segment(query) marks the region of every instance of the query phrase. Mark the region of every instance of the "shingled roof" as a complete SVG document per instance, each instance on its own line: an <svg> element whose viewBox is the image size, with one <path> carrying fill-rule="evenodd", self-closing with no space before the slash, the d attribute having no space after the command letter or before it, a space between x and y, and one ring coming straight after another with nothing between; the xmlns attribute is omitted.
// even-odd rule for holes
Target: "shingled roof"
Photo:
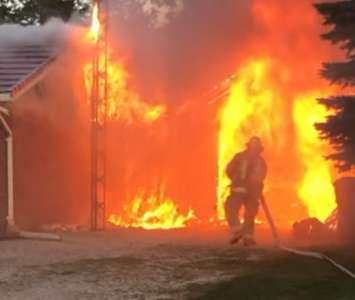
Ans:
<svg viewBox="0 0 355 300"><path fill-rule="evenodd" d="M22 46L2 47L0 45L0 101L8 101L22 94L42 79L48 64L53 60L55 55L53 48L47 46L31 45Z"/></svg>

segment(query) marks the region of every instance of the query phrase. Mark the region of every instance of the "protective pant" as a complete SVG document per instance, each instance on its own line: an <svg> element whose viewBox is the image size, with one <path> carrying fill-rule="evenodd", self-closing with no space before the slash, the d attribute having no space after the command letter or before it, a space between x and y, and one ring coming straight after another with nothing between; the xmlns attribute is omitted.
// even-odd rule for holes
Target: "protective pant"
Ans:
<svg viewBox="0 0 355 300"><path fill-rule="evenodd" d="M234 228L240 225L239 216L239 211L244 204L245 211L244 216L244 220L242 228L242 234L253 235L254 231L255 219L258 211L259 201L259 197L255 195L255 196L250 195L250 193L234 192L232 191L226 201L225 206L225 212L226 218L230 228Z"/></svg>

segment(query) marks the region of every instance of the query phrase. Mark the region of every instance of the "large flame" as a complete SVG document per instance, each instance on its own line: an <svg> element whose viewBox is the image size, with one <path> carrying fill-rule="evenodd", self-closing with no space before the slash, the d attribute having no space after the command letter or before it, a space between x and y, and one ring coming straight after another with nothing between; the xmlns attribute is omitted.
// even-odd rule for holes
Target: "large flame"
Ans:
<svg viewBox="0 0 355 300"><path fill-rule="evenodd" d="M145 102L133 91L129 88L129 75L122 61L114 57L112 49L107 44L107 49L95 54L99 56L99 66L106 67L107 91L104 86L99 88L101 92L105 91L107 97L105 110L106 116L112 122L121 121L127 124L145 124L148 126L162 117L166 110L165 105L151 105ZM136 189L140 191L130 200L123 200L124 206L124 215L111 214L108 221L114 225L124 227L137 227L147 229L168 229L184 227L190 221L195 218L192 208L185 213L180 213L178 208L174 201L165 195L165 189L161 187L153 191L148 193L143 185ZM92 24L86 39L89 43L95 46L99 43L100 36L103 27L100 23L100 13L96 4L93 9ZM91 61L86 63L83 69L86 89L88 95L92 91L93 79L93 64ZM100 47L94 47L95 51L99 51ZM98 70L103 73L104 70Z"/></svg>
<svg viewBox="0 0 355 300"><path fill-rule="evenodd" d="M174 201L166 197L164 188L162 185L158 190L151 194L141 190L133 199L124 206L124 211L122 215L112 214L109 219L110 223L117 226L129 228L142 228L150 230L155 229L170 229L183 228L190 222L196 218L193 210L190 208L186 214L180 213Z"/></svg>
<svg viewBox="0 0 355 300"><path fill-rule="evenodd" d="M244 65L237 74L235 82L231 85L230 94L220 113L219 149L218 166L218 219L224 219L224 205L229 189L230 182L225 173L226 166L235 153L244 150L246 141L252 136L256 135L260 136L266 145L267 150L265 154L269 160L283 162L284 166L277 171L285 177L280 176L276 178L274 173L269 176L266 186L266 192L271 192L280 180L287 181L287 177L292 177L291 170L287 169L292 160L296 160L296 164L305 169L301 179L292 183L297 189L296 193L305 206L310 216L325 220L336 206L330 163L324 157L330 150L321 140L314 126L318 122L324 121L328 111L316 101L325 93L305 93L300 96L296 97L289 93L291 108L285 106L284 95L288 93L278 83L273 81L272 71L276 69L280 74L282 68L267 58L252 60ZM285 201L285 199L279 198L276 201ZM290 128L288 122L294 123ZM274 192L273 197L278 197Z"/></svg>
<svg viewBox="0 0 355 300"><path fill-rule="evenodd" d="M323 220L329 215L335 206L335 197L332 182L332 169L324 157L330 150L320 139L314 127L315 123L323 121L327 113L323 107L318 104L316 99L329 94L320 88L318 92L313 92L320 82L314 76L308 81L300 76L300 66L293 64L294 58L288 59L287 55L280 55L283 51L283 35L271 35L270 41L262 43L263 47L259 52L259 38L251 48L251 52L259 58L251 58L246 53L244 62L233 78L228 97L219 109L218 156L218 187L217 216L209 216L211 221L217 224L224 224L224 203L228 194L230 182L225 173L226 166L235 153L243 150L248 139L254 135L260 136L265 144L265 156L269 163L270 171L266 184L266 193L273 196L272 203L284 203L291 194L292 200L288 210L296 203L303 203L302 212L306 211L308 215ZM180 228L188 225L196 216L192 209L181 212L177 201L167 194L164 187L149 190L148 183L140 182L136 185L129 182L128 192L136 191L131 196L121 200L123 211L116 210L110 215L109 222L115 225L125 227L138 227L148 229L163 229ZM153 105L145 101L129 86L130 76L122 60L109 46L106 52L99 53L100 65L107 65L107 104L105 108L108 117L111 122L119 121L128 124L143 124L142 128L153 128L153 123L158 124L166 109L165 105ZM271 28L270 32L274 33L274 23L285 15L281 12L268 9L272 1L256 1L255 12L266 28ZM94 6L92 24L86 39L91 45L99 45L100 35L104 28L100 21L99 8ZM86 87L89 95L93 82L93 62L87 62L83 69ZM320 64L317 57L308 55L308 69L313 69ZM299 216L283 208L282 212L291 223ZM285 191L282 195L278 195L279 188ZM309 20L314 21L312 14Z"/></svg>
<svg viewBox="0 0 355 300"><path fill-rule="evenodd" d="M111 47L107 46L107 50L102 50L101 53L96 53L99 57L99 65L103 67L107 65L107 97L106 112L109 119L123 120L131 123L136 121L149 122L155 121L161 117L165 110L164 105L150 105L141 100L139 96L128 88L128 82L129 76L121 60L113 58ZM87 39L92 45L96 45L98 42L102 33L102 27L100 23L100 14L97 3L93 6L92 19L92 23L90 29L87 34ZM90 94L93 81L93 63L90 61L84 65L84 76L87 92ZM100 91L104 91L105 87L100 87ZM99 70L100 72L104 72L106 70ZM96 51L100 51L98 46Z"/></svg>
<svg viewBox="0 0 355 300"><path fill-rule="evenodd" d="M270 63L267 59L254 60L242 67L237 76L238 79L232 85L230 91L230 95L220 113L219 151L218 164L219 179L218 182L218 215L219 219L224 219L224 203L229 192L230 181L226 175L225 170L227 164L237 152L242 151L248 138L254 135L262 136L263 138L274 142L275 152L282 141L283 124L280 117L283 113L283 108L280 96L276 94L268 78ZM280 135L276 138L275 133Z"/></svg>
<svg viewBox="0 0 355 300"><path fill-rule="evenodd" d="M300 157L304 164L306 169L303 181L300 183L298 191L300 197L307 207L310 216L325 221L336 207L334 185L333 187L331 172L331 166L330 162L325 160L322 154L326 153L330 148L319 138L319 134L313 124L320 122L324 122L329 113L324 106L318 103L316 99L324 97L324 93L316 92L308 95L302 96L296 99L294 107L293 117L297 131L298 147L300 153Z"/></svg>
<svg viewBox="0 0 355 300"><path fill-rule="evenodd" d="M157 120L165 113L165 107L162 105L150 105L141 100L139 96L128 88L128 74L124 66L120 61L113 59L109 52L107 71L108 84L107 107L106 107L108 119L115 120L122 120L129 123L137 122L137 121L149 123ZM92 63L87 63L84 68L85 81L88 92L90 90L93 82L92 71ZM102 55L101 60L105 59Z"/></svg>

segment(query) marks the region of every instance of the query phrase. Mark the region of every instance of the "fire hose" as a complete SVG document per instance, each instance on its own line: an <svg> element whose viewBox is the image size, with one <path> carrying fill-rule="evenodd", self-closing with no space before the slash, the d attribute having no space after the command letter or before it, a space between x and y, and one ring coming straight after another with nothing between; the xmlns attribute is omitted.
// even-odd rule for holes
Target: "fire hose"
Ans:
<svg viewBox="0 0 355 300"><path fill-rule="evenodd" d="M263 208L266 218L271 230L275 245L279 249L293 254L301 256L314 258L329 262L331 264L340 271L347 275L353 279L355 279L355 274L347 268L326 255L318 252L300 250L284 246L280 241L277 228L274 222L273 218L266 201L263 195L260 200L262 208Z"/></svg>

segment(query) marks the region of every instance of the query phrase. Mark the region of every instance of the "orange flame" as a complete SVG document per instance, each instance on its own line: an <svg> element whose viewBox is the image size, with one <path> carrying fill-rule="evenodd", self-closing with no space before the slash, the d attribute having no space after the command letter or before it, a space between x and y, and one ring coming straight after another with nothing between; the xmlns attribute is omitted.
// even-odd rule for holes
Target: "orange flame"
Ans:
<svg viewBox="0 0 355 300"><path fill-rule="evenodd" d="M134 92L129 88L128 83L129 75L123 64L120 60L113 57L111 49L108 47L107 52L99 53L100 66L107 66L107 94L106 107L100 107L105 110L107 117L112 121L123 121L129 124L140 122L139 123L149 124L161 118L167 109L162 105L151 105L145 102ZM179 212L175 202L171 199L165 196L165 191L163 186L153 193L149 194L142 189L134 198L125 205L123 215L112 214L109 218L109 222L114 225L124 227L131 227L149 229L163 229L182 228L189 222L195 218L194 211L191 209L184 214ZM92 25L86 39L91 44L97 44L99 40L101 27L98 8L95 4L93 11ZM84 66L83 70L86 89L88 94L91 92L93 83L93 66L92 62L88 62ZM104 91L104 87L99 87L100 91Z"/></svg>
<svg viewBox="0 0 355 300"><path fill-rule="evenodd" d="M152 106L142 101L139 96L129 89L128 84L128 74L123 65L123 64L118 61L113 60L109 53L107 69L108 79L107 111L107 115L110 120L123 120L129 123L138 122L150 123L159 119L165 112L165 107L161 105ZM88 63L84 67L85 82L87 91L90 91L92 84L92 64ZM101 59L105 59L102 55Z"/></svg>
<svg viewBox="0 0 355 300"><path fill-rule="evenodd" d="M152 106L141 100L137 94L129 90L128 85L128 74L122 62L113 58L111 49L109 47L106 53L99 53L100 66L106 66L105 62L107 58L107 71L108 91L106 109L107 116L109 119L122 120L129 122L139 121L149 123L157 120L165 113L165 107L162 105ZM96 44L100 38L101 28L99 11L97 3L93 6L92 19L92 23L90 29L87 34L87 41L92 44ZM84 65L84 75L85 83L88 94L90 94L93 81L93 64L89 62ZM100 87L100 91L104 91L104 87Z"/></svg>
<svg viewBox="0 0 355 300"><path fill-rule="evenodd" d="M150 230L157 229L172 229L183 228L190 222L196 218L193 210L190 208L186 214L179 213L178 209L173 200L170 199L165 196L165 192L163 186L156 193L148 194L143 191L138 193L124 208L124 215L119 215L113 214L109 217L109 221L112 225L128 228L142 228Z"/></svg>
<svg viewBox="0 0 355 300"><path fill-rule="evenodd" d="M325 221L336 207L335 193L331 173L331 163L325 160L321 153L329 152L329 146L325 145L321 140L317 131L314 126L317 122L324 122L328 113L325 107L317 102L317 99L325 96L324 93L316 92L311 94L302 96L296 99L293 115L297 131L298 142L298 146L301 158L306 168L306 172L298 190L299 196L307 207L310 216Z"/></svg>
<svg viewBox="0 0 355 300"><path fill-rule="evenodd" d="M292 185L295 195L305 206L309 215L324 220L335 207L335 198L332 182L332 167L323 157L330 149L321 142L313 126L317 122L323 121L327 113L315 100L325 93L304 91L296 96L282 88L280 83L288 82L291 72L285 67L277 65L273 59L263 58L248 60L237 74L236 79L231 86L229 96L219 113L220 126L218 141L218 189L217 218L211 218L210 222L217 224L224 224L224 206L230 182L225 173L226 166L235 153L244 149L245 142L253 135L261 136L270 152L271 158L283 160L287 167L288 151L294 151L290 160L295 160L298 167L304 169L298 179L293 178ZM140 191L127 201L122 214L112 214L109 219L110 223L117 226L151 229L168 229L185 227L196 219L194 211L191 209L184 213L180 212L174 200L166 196L163 186L153 192L149 192L143 186ZM133 91L129 88L129 75L122 61L114 57L108 48L107 55L101 52L100 59L107 59L108 94L107 99L107 115L110 120L119 120L130 124L139 122L149 124L161 118L167 109L162 105L151 105L145 102ZM93 9L92 25L86 39L93 44L98 43L102 29L98 8L96 4ZM91 92L93 67L92 63L87 63L84 67L85 82L88 93ZM279 12L265 9L264 22L272 27ZM271 176L266 183L266 192L273 190L277 179ZM273 69L276 69L281 78L280 82L274 79ZM284 201L280 197L276 201ZM288 123L292 123L291 130ZM287 169L284 174L288 176Z"/></svg>
<svg viewBox="0 0 355 300"><path fill-rule="evenodd" d="M270 66L268 60L264 59L252 61L246 64L238 74L237 79L230 89L230 95L220 113L219 151L218 166L218 219L224 219L224 203L228 194L230 181L225 172L226 166L235 154L235 153L244 150L246 141L252 136L257 135L261 136L265 139L274 142L275 152L277 146L282 143L282 138L274 139L275 135L284 131L282 127L283 125L279 117L282 113L282 102L280 97L274 92L270 83L267 79Z"/></svg>
<svg viewBox="0 0 355 300"><path fill-rule="evenodd" d="M87 34L87 40L93 43L97 43L97 42L99 38L101 27L99 17L99 12L98 5L96 2L93 8L92 15L91 27Z"/></svg>
<svg viewBox="0 0 355 300"><path fill-rule="evenodd" d="M236 81L231 85L230 94L220 113L218 172L218 216L219 220L224 220L224 203L228 194L230 181L225 174L226 166L236 152L242 151L245 147L245 143L252 135L259 135L263 139L267 149L265 155L269 160L284 161L284 167L277 172L284 172L284 176L274 177L276 173L269 175L266 184L266 193L271 193L278 181L286 182L288 177L293 177L292 186L297 188L295 195L306 206L309 216L316 217L323 221L327 218L336 206L334 190L332 183L332 170L329 162L323 157L330 151L329 147L322 142L314 126L318 122L324 121L327 114L326 109L315 100L324 95L324 93L305 93L297 98L291 95L290 108L286 106L281 95L287 94L275 80L271 73L275 67L280 74L280 67L269 59L250 60L238 73ZM306 168L300 181L287 171L287 165L294 159L299 168ZM295 151L289 146L295 142ZM288 194L293 193L288 186ZM285 200L277 198L277 202ZM290 121L293 125L289 126Z"/></svg>

